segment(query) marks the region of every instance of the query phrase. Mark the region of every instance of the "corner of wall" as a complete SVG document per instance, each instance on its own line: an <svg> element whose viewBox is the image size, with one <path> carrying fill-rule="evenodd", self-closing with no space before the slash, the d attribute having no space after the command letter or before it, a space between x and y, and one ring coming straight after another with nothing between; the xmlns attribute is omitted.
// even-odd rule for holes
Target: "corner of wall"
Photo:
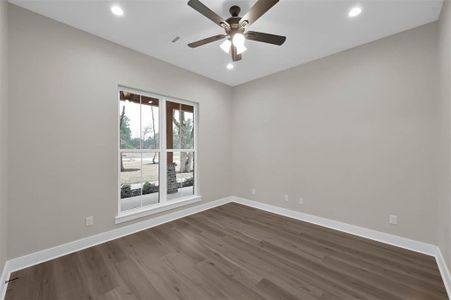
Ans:
<svg viewBox="0 0 451 300"><path fill-rule="evenodd" d="M7 112L7 101L8 97L7 90L7 44L8 46L7 37L8 33L7 29L8 23L7 17L8 3L6 0L0 0L0 281L0 296L1 298L4 291L4 282L6 275L6 265L7 255L6 251L7 235L6 237L7 232L6 228L7 224L7 184L6 180L7 176Z"/></svg>
<svg viewBox="0 0 451 300"><path fill-rule="evenodd" d="M441 179L439 183L440 188L438 211L438 244L449 269L451 269L451 176L451 88L449 83L451 79L451 1L445 0L443 6L438 24L438 49L439 53L438 57L440 93L440 139L441 143L440 147L441 159Z"/></svg>

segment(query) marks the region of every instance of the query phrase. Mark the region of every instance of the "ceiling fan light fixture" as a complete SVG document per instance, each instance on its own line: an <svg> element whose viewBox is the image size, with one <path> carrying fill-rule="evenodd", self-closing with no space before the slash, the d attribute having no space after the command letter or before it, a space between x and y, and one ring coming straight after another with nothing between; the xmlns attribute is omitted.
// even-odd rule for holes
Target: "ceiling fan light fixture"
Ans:
<svg viewBox="0 0 451 300"><path fill-rule="evenodd" d="M227 39L222 43L220 44L220 48L225 52L228 54L229 52L230 54L230 49L232 44L229 39Z"/></svg>
<svg viewBox="0 0 451 300"><path fill-rule="evenodd" d="M229 10L231 17L225 19L214 12L199 0L189 0L187 4L202 15L224 29L225 33L216 35L187 44L191 48L196 48L217 41L227 39L220 44L220 48L226 53L231 54L233 63L242 59L242 53L246 51L245 42L248 40L280 46L285 43L286 37L284 36L261 32L247 31L248 27L252 25L255 21L270 10L280 0L257 0L243 17L240 17L240 7L236 5L231 6Z"/></svg>
<svg viewBox="0 0 451 300"><path fill-rule="evenodd" d="M245 37L242 33L238 32L239 33L235 33L232 38L232 42L235 47L244 47Z"/></svg>
<svg viewBox="0 0 451 300"><path fill-rule="evenodd" d="M237 54L239 55L246 51L248 49L243 45L245 44L237 46L236 45L237 50Z"/></svg>

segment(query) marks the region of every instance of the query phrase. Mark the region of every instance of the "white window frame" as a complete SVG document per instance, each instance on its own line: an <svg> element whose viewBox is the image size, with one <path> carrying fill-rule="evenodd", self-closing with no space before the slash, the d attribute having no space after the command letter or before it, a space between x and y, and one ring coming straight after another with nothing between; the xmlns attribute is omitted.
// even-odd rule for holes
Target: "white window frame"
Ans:
<svg viewBox="0 0 451 300"><path fill-rule="evenodd" d="M115 218L115 224L126 222L135 219L194 203L203 200L199 193L198 148L199 106L197 102L161 95L119 85L117 91L117 128L118 136L117 169L118 179L117 183L118 203L118 212ZM159 153L159 203L125 211L121 211L121 182L120 157L121 153L120 134L120 91L123 91L149 97L154 98L159 100L159 129L160 137L158 149L127 149L126 152L147 153ZM166 149L167 138L166 135L166 102L169 101L192 106L194 109L194 149ZM167 162L167 152L194 152L194 195L191 195L172 200L167 200ZM151 195L141 195L134 198L142 200Z"/></svg>

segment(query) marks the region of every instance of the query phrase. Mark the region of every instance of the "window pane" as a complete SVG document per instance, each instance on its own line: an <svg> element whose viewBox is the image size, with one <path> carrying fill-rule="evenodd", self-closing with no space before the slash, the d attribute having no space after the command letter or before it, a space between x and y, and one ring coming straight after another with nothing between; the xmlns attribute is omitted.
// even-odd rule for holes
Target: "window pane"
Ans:
<svg viewBox="0 0 451 300"><path fill-rule="evenodd" d="M194 114L192 109L192 111L188 111L184 110L185 105L183 105L180 114L181 125L180 130L180 149L194 149Z"/></svg>
<svg viewBox="0 0 451 300"><path fill-rule="evenodd" d="M178 109L173 109L172 112L172 134L173 146L170 148L176 149L180 149L179 129L180 119L180 110ZM179 105L176 106L179 107Z"/></svg>
<svg viewBox="0 0 451 300"><path fill-rule="evenodd" d="M120 160L121 170L121 187L120 191L121 201L121 209L122 211L130 209L135 208L141 207L141 201L135 201L133 197L140 196L141 194L141 153L130 153L122 152Z"/></svg>
<svg viewBox="0 0 451 300"><path fill-rule="evenodd" d="M193 106L167 101L166 106L167 114L166 112L167 136L167 149L194 149L194 108Z"/></svg>
<svg viewBox="0 0 451 300"><path fill-rule="evenodd" d="M142 195L145 196L142 200L142 205L144 206L159 203L159 153L155 152L156 153L142 153L142 171L143 175L142 186Z"/></svg>
<svg viewBox="0 0 451 300"><path fill-rule="evenodd" d="M120 145L121 149L140 149L140 96L138 95L120 91L120 112L119 110L120 118Z"/></svg>
<svg viewBox="0 0 451 300"><path fill-rule="evenodd" d="M141 126L142 130L142 149L159 149L159 100L157 99L144 96L141 96L141 118L142 122Z"/></svg>
<svg viewBox="0 0 451 300"><path fill-rule="evenodd" d="M168 153L167 185L167 199L171 200L191 195L194 195L194 152L174 152L172 153Z"/></svg>

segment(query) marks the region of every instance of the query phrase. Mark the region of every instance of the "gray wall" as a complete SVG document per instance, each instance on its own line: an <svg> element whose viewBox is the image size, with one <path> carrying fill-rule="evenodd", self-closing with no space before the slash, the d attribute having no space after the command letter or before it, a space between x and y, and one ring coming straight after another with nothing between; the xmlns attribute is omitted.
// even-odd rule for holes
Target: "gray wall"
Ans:
<svg viewBox="0 0 451 300"><path fill-rule="evenodd" d="M232 129L233 133L233 187L235 195L340 221L432 243L436 242L437 189L438 167L437 151L438 145L438 117L439 113L436 56L437 48L437 24L433 23L261 79L234 88ZM389 214L399 215L399 226L388 225ZM289 201L284 201L283 195L288 193ZM256 195L251 194L252 187L256 187ZM301 196L305 204L298 204Z"/></svg>
<svg viewBox="0 0 451 300"><path fill-rule="evenodd" d="M442 11L439 23L439 54L440 88L440 109L441 115L440 119L441 147L441 157L442 161L441 166L441 180L438 217L439 222L438 243L441 249L450 269L451 269L451 158L451 117L451 48L451 2L446 0Z"/></svg>
<svg viewBox="0 0 451 300"><path fill-rule="evenodd" d="M2 271L6 257L6 216L7 218L6 209L7 196L6 187L7 170L6 168L7 162L6 158L7 154L7 95L7 2L4 0L0 0L0 273Z"/></svg>
<svg viewBox="0 0 451 300"><path fill-rule="evenodd" d="M231 107L230 103L231 89L227 86L125 48L10 4L9 9L10 82L9 105L9 215L8 257L11 258L115 228L113 217L117 214L117 85L121 84L163 94L200 102L199 152L201 157L199 168L200 192L206 202L230 195L231 187L231 133L230 129ZM87 228L84 224L85 216L95 217L95 226Z"/></svg>

